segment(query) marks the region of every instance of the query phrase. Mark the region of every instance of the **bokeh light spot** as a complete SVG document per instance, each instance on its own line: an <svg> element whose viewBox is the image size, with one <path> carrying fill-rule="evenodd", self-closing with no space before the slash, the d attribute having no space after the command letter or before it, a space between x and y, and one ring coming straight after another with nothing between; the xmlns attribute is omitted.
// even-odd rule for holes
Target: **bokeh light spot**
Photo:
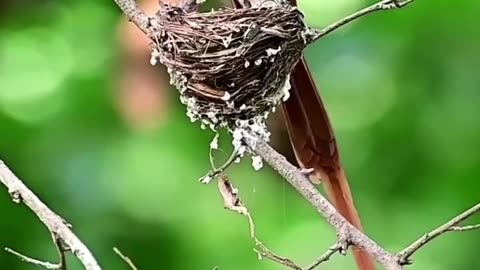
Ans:
<svg viewBox="0 0 480 270"><path fill-rule="evenodd" d="M59 33L47 28L30 28L20 32L5 32L1 35L0 50L0 92L0 110L17 120L25 122L35 122L45 119L54 114L61 108L63 98L61 96L62 84L71 71L73 65L70 48Z"/></svg>
<svg viewBox="0 0 480 270"><path fill-rule="evenodd" d="M381 119L387 113L394 103L395 93L394 85L391 74L386 70L378 69L381 65L376 63L375 59L371 58L363 58L357 54L345 54L326 62L317 77L321 80L322 95L326 99L327 106L336 128L341 129L357 129L364 128L373 124Z"/></svg>

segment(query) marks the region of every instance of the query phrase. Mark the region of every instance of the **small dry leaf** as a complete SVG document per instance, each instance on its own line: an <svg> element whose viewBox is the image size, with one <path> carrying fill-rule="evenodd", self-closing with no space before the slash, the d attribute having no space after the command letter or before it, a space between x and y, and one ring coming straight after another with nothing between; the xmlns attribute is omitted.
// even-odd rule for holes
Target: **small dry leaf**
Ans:
<svg viewBox="0 0 480 270"><path fill-rule="evenodd" d="M243 204L240 199L238 192L238 189L234 187L225 175L220 175L218 182L217 180L218 184L219 190L224 200L225 209L226 208L235 211L243 215L248 216L249 216L248 211L248 210Z"/></svg>

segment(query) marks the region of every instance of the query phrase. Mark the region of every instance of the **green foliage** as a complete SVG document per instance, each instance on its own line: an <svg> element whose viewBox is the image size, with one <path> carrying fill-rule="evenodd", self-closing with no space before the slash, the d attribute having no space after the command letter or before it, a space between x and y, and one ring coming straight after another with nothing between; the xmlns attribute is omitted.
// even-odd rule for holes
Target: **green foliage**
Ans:
<svg viewBox="0 0 480 270"><path fill-rule="evenodd" d="M156 129L145 132L127 128L114 105L114 82L120 60L117 27L122 15L112 1L23 1L31 5L17 5L12 1L10 12L0 12L0 156L50 206L73 224L76 232L91 248L106 269L128 269L112 250L115 245L135 261L140 269L211 269L215 266L228 270L259 269L282 269L277 264L257 260L248 237L248 223L243 217L224 210L215 184L204 186L195 181L208 170L208 143L214 135L189 122L176 95L171 95L173 106L165 123ZM306 57L319 84L333 122L356 199L369 235L393 251L401 249L423 233L470 206L479 199L480 153L477 146L480 138L480 102L478 69L480 41L478 18L480 2L438 0L434 1L418 1L404 10L385 12L362 19L322 40L307 50ZM229 171L255 218L259 235L273 250L307 264L334 242L334 232L303 199L268 168L255 173L246 160ZM0 246L7 246L36 257L54 261L56 253L45 230L28 210L11 203L6 190L0 191ZM411 269L433 270L452 269L478 269L480 265L476 257L480 236L475 232L445 236L419 253ZM299 0L309 24L319 28L367 4L358 0ZM34 268L5 253L0 253L0 268L13 270ZM352 269L352 259L337 256L325 266L329 269ZM71 269L82 269L73 259Z"/></svg>

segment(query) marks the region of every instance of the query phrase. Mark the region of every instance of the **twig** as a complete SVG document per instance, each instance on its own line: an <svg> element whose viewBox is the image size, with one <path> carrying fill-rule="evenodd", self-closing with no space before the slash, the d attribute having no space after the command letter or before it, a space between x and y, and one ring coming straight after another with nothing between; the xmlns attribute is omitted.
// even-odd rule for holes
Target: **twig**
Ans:
<svg viewBox="0 0 480 270"><path fill-rule="evenodd" d="M63 270L67 270L67 265L65 252L67 251L63 246L61 239L59 239L56 235L52 233L52 237L53 241L55 244L59 257L59 263L55 264L49 262L43 261L29 257L13 250L9 248L7 248L3 249L7 252L12 254L20 258L21 260L26 262L32 264L48 269Z"/></svg>
<svg viewBox="0 0 480 270"><path fill-rule="evenodd" d="M34 213L49 230L54 235L63 241L65 244L82 263L86 270L101 270L101 268L92 254L89 250L73 232L68 224L59 216L47 207L22 181L14 175L12 171L6 166L4 162L0 160L0 182L7 187L10 194L14 202L24 204L34 212ZM58 247L59 244L55 240L55 243L60 250L64 250L62 246ZM12 253L14 254L18 256L18 253Z"/></svg>
<svg viewBox="0 0 480 270"><path fill-rule="evenodd" d="M329 260L331 256L338 252L342 249L342 245L338 243L332 245L324 254L308 267L307 266L306 270L312 270L314 269L322 263L323 263Z"/></svg>
<svg viewBox="0 0 480 270"><path fill-rule="evenodd" d="M225 175L221 174L218 180L218 186L220 193L223 197L224 203L225 208L231 210L240 214L246 217L249 222L250 236L255 242L255 246L254 250L258 255L260 259L264 257L279 263L296 270L303 270L302 268L289 259L278 255L269 250L257 237L255 233L255 224L253 218L245 204L241 200L238 189L234 187L230 180Z"/></svg>
<svg viewBox="0 0 480 270"><path fill-rule="evenodd" d="M3 249L7 252L12 254L16 256L21 260L28 263L42 267L46 269L56 270L60 270L61 269L61 265L39 260L38 259L34 259L8 248Z"/></svg>
<svg viewBox="0 0 480 270"><path fill-rule="evenodd" d="M66 253L68 251L70 251L69 247L66 247L61 238L59 238L56 234L52 233L52 237L53 241L55 244L59 258L60 260L58 265L60 270L67 270L67 266Z"/></svg>
<svg viewBox="0 0 480 270"><path fill-rule="evenodd" d="M138 270L138 269L135 265L131 260L131 259L123 254L118 248L114 247L113 249L116 254L123 260L126 262L129 267L133 270Z"/></svg>
<svg viewBox="0 0 480 270"><path fill-rule="evenodd" d="M210 181L224 172L233 163L234 163L239 156L237 150L234 150L231 154L227 161L219 167L217 169L216 167L213 155L213 150L218 149L218 139L219 133L217 133L210 146L209 155L209 157L212 169L205 175L198 180L202 183L206 184L210 183ZM216 146L214 147L211 146Z"/></svg>
<svg viewBox="0 0 480 270"><path fill-rule="evenodd" d="M255 233L255 225L253 218L248 209L242 202L239 195L239 192L225 175L220 175L218 182L219 191L222 196L224 200L224 204L225 208L236 212L242 215L246 216L249 222L250 236L255 242L255 246L254 250L258 255L260 259L265 258L273 261L295 270L304 270L303 268L291 260L285 257L283 257L273 252L265 245L259 240ZM322 262L328 260L331 254L327 255L323 254L321 258L309 267L308 270L312 270ZM325 259L326 255L328 257Z"/></svg>
<svg viewBox="0 0 480 270"><path fill-rule="evenodd" d="M462 232L469 231L473 230L480 229L480 224L475 225L459 226L454 226L449 229L449 231Z"/></svg>
<svg viewBox="0 0 480 270"><path fill-rule="evenodd" d="M260 249L254 249L254 251L258 254L260 258L266 258L270 260L278 263L295 270L305 270L300 266L298 265L290 259L281 256L271 251L261 243L257 243L257 247Z"/></svg>
<svg viewBox="0 0 480 270"><path fill-rule="evenodd" d="M468 218L477 213L480 212L480 203L460 214L446 223L440 226L434 230L426 234L422 237L403 250L398 254L399 261L400 265L411 264L410 257L421 248L428 243L439 236L447 232L452 231L467 231L480 228L480 224L471 226L459 227L457 225Z"/></svg>
<svg viewBox="0 0 480 270"><path fill-rule="evenodd" d="M262 250L255 249L254 251L257 252L260 257L266 258L290 268L297 270L313 270L321 264L329 260L332 255L338 252L342 249L342 245L338 243L333 245L323 254L314 262L308 267L304 268L300 266L290 259L279 255L275 253L270 250L260 242L257 242L257 246Z"/></svg>
<svg viewBox="0 0 480 270"><path fill-rule="evenodd" d="M354 13L320 30L318 34L313 38L314 41L319 39L324 36L349 23L359 18L371 13L378 11L387 10L404 7L409 4L415 0L384 0L379 2L361 10Z"/></svg>
<svg viewBox="0 0 480 270"><path fill-rule="evenodd" d="M258 242L257 245L261 250L255 249L254 251L260 256L271 260L278 263L295 270L313 270L321 264L329 260L331 256L338 252L342 249L341 245L337 243L333 245L323 254L314 262L310 265L308 267L304 268L300 266L290 259L279 255L273 252L266 247L262 243Z"/></svg>

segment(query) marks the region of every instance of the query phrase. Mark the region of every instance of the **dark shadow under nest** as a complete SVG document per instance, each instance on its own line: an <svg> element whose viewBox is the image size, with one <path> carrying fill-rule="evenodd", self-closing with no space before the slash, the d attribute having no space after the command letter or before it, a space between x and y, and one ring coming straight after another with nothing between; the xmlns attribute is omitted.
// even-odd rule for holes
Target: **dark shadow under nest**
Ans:
<svg viewBox="0 0 480 270"><path fill-rule="evenodd" d="M289 78L291 72L301 56L303 50L317 32L307 27L302 14L296 7L286 5L275 7L240 9L225 9L204 13L188 13L179 8L165 6L160 9L152 23L152 59L153 65L158 60L167 67L171 77L171 83L179 89L182 102L187 105L187 113L192 121L200 120L215 130L221 127L235 128L245 121L251 125L253 120L259 118L266 119L268 112L278 105L281 100L288 98Z"/></svg>

